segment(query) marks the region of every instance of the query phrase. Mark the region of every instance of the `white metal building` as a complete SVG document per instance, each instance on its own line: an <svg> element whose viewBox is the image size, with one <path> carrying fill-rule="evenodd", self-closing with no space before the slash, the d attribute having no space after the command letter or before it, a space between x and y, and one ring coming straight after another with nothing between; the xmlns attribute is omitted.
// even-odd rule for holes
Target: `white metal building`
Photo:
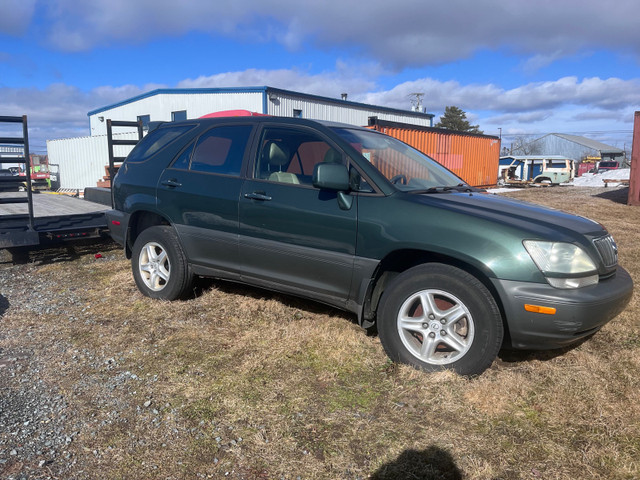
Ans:
<svg viewBox="0 0 640 480"><path fill-rule="evenodd" d="M107 106L88 112L90 127L90 137L55 140L47 140L47 147L50 164L58 165L60 187L67 189L82 189L88 186L94 186L105 175L104 166L108 164L108 157L106 137L106 120L133 121L142 121L144 127L148 127L150 122L173 121L195 118L211 113L230 110L244 110L276 116L308 118L318 120L327 120L362 126L367 125L371 117L389 121L421 126L432 127L434 115L414 109L403 110L348 101L344 93L341 98L323 97L264 86L254 87L188 89L159 89ZM116 133L125 135L123 139L136 138L124 128L118 128Z"/></svg>
<svg viewBox="0 0 640 480"><path fill-rule="evenodd" d="M380 119L429 127L433 126L434 115L419 111L403 110L371 105L335 98L323 97L274 88L266 86L255 87L188 89L157 89L130 99L89 112L91 135L106 135L106 119L129 121L143 120L143 126L151 122L180 120L199 117L214 112L230 110L244 110L276 116L307 118L311 119L336 121L360 126L367 125L369 117L376 116Z"/></svg>
<svg viewBox="0 0 640 480"><path fill-rule="evenodd" d="M106 134L96 136L51 140L47 140L47 147L50 169L58 181L60 188L65 189L81 190L90 186L95 187L98 181L102 179L106 174L105 168L109 163L107 140ZM114 135L114 139L125 140L136 140L138 137L137 133L122 133ZM113 153L117 156L126 156L132 147L116 146Z"/></svg>

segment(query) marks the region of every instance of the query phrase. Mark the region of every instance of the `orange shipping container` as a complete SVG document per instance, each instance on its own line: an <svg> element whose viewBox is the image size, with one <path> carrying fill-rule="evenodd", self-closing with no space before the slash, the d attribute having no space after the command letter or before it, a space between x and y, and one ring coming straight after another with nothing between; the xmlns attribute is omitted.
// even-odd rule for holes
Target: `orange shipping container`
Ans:
<svg viewBox="0 0 640 480"><path fill-rule="evenodd" d="M430 127L424 127L381 120L372 116L369 120L369 127L400 140L428 155L460 177L471 186L484 187L496 185L498 172L500 148L500 139L495 136L473 134Z"/></svg>

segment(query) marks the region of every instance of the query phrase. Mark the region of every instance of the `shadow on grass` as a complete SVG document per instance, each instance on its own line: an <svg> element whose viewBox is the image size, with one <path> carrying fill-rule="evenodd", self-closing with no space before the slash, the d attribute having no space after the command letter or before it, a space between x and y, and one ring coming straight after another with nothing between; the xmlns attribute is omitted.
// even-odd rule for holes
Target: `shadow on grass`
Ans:
<svg viewBox="0 0 640 480"><path fill-rule="evenodd" d="M609 200L613 202L621 204L626 205L628 201L629 191L629 187L622 187L624 188L617 187L613 187L593 196Z"/></svg>
<svg viewBox="0 0 640 480"><path fill-rule="evenodd" d="M308 299L264 289L250 285L205 277L199 277L195 279L193 294L185 299L199 297L209 289L214 288L226 294L246 296L256 300L275 300L290 308L296 308L312 314L337 316L358 325L357 316L349 312ZM517 364L534 360L543 361L548 361L565 354L588 340L590 336L571 345L559 349L545 350L517 350L506 348L501 349L496 360L498 365L506 368L518 366ZM378 336L376 325L363 330L363 334L374 337Z"/></svg>
<svg viewBox="0 0 640 480"><path fill-rule="evenodd" d="M384 465L372 474L370 478L378 480L414 479L419 480L461 480L463 477L462 473L455 463L450 453L445 450L435 446L431 446L426 449L421 451L413 450L405 450L397 459Z"/></svg>
<svg viewBox="0 0 640 480"><path fill-rule="evenodd" d="M579 340L575 343L561 348L549 350L522 350L502 349L498 355L498 363L508 367L511 364L526 362L534 360L543 361L548 361L564 355L570 351L578 347L593 337L595 333L585 338Z"/></svg>
<svg viewBox="0 0 640 480"><path fill-rule="evenodd" d="M277 292L251 285L236 283L229 281L204 277L197 277L194 283L194 297L202 295L207 290L211 288L215 288L227 294L240 295L252 298L257 300L266 299L273 299L288 307L295 308L315 314L322 314L340 316L357 324L357 316L348 312L313 300Z"/></svg>
<svg viewBox="0 0 640 480"><path fill-rule="evenodd" d="M3 256L3 263L7 264L22 265L30 263L37 265L44 265L61 262L72 262L84 255L91 254L100 254L122 248L109 238L94 238L72 241L58 245L42 245L30 247L16 247L7 249L11 260L7 260L7 256Z"/></svg>

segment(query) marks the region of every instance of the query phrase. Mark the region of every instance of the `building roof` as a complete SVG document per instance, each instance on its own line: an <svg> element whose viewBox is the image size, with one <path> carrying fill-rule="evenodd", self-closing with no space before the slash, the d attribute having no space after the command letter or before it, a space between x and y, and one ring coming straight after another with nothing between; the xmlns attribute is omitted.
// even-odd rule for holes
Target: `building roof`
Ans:
<svg viewBox="0 0 640 480"><path fill-rule="evenodd" d="M135 102L145 98L163 94L210 94L233 93L261 93L268 96L269 93L290 95L309 100L315 100L342 106L351 106L351 107L372 109L391 113L430 119L434 118L434 114L420 112L416 111L399 109L356 102L334 98L303 93L266 86L258 86L254 87L205 88L156 89L114 104L99 108L88 112L88 117L108 110Z"/></svg>
<svg viewBox="0 0 640 480"><path fill-rule="evenodd" d="M556 136L571 142L577 143L591 149L599 151L605 153L623 153L623 150L585 137L574 135L565 134L557 133L553 133L544 136L537 140L539 140L550 135Z"/></svg>

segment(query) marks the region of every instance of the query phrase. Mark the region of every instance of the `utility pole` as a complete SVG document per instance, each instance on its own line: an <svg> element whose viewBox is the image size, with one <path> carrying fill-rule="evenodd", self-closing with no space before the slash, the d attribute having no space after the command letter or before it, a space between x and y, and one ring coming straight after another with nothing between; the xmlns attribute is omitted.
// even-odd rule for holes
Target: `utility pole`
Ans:
<svg viewBox="0 0 640 480"><path fill-rule="evenodd" d="M410 93L408 96L410 97L412 105L412 111L414 111L424 113L423 111L422 102L422 98L425 94L422 92L416 92L414 93Z"/></svg>

